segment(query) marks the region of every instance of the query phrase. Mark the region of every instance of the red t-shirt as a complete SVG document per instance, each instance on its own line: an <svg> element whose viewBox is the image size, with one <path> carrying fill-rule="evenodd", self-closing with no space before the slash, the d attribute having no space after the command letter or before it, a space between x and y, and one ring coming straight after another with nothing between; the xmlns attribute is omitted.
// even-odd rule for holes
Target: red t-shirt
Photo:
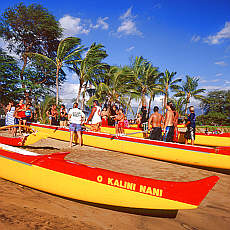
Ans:
<svg viewBox="0 0 230 230"><path fill-rule="evenodd" d="M18 111L18 113L17 114L19 118L23 118L26 117L25 112L26 111ZM25 109L25 105L23 103L22 105L18 105L19 109L19 110L24 109Z"/></svg>

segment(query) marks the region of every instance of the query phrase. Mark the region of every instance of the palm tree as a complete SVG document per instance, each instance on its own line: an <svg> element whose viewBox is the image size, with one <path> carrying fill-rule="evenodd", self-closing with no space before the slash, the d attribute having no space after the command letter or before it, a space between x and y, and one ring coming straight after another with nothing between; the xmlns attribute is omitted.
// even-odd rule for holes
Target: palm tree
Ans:
<svg viewBox="0 0 230 230"><path fill-rule="evenodd" d="M109 108L113 103L117 103L123 106L124 107L128 107L128 102L127 104L128 98L127 93L131 91L132 86L128 83L133 81L131 81L132 76L128 68L124 67L125 68L121 68L116 66L111 66L107 71L104 76L104 79L97 85L95 84L96 91L94 96L89 99L88 104L91 104L94 99L98 99L100 103L101 102L105 102L107 103Z"/></svg>
<svg viewBox="0 0 230 230"><path fill-rule="evenodd" d="M140 57L136 57L134 61L131 62L131 72L133 76L133 80L135 84L134 86L137 92L139 92L139 96L141 99L137 111L138 114L140 107L147 104L146 100L146 96L150 95L149 112L150 108L152 99L154 99L155 93L154 87L156 87L156 83L160 75L160 74L157 67L153 67L153 65L148 61L141 56Z"/></svg>
<svg viewBox="0 0 230 230"><path fill-rule="evenodd" d="M180 97L177 101L177 99L173 97L169 99L173 102L173 103L175 106L177 113L178 111L179 116L180 116L184 115L185 111L184 107L186 100L184 97Z"/></svg>
<svg viewBox="0 0 230 230"><path fill-rule="evenodd" d="M84 58L81 58L77 60L70 61L69 63L72 63L73 65L70 69L76 72L79 78L79 88L76 100L79 104L81 92L83 87L84 89L82 103L81 102L83 108L84 105L84 101L85 95L87 89L88 83L92 83L93 84L94 79L97 78L97 75L100 70L108 67L108 65L104 63L101 63L102 60L108 56L105 50L103 48L105 47L101 44L99 44L93 43L90 47L86 53Z"/></svg>
<svg viewBox="0 0 230 230"><path fill-rule="evenodd" d="M39 115L38 113L39 117L39 120L43 123L49 122L48 121L48 119L46 113L51 106L55 101L55 97L54 97L47 95L46 95L43 101L39 103L37 103L36 108L38 109Z"/></svg>
<svg viewBox="0 0 230 230"><path fill-rule="evenodd" d="M184 97L185 99L185 105L186 103L185 110L185 114L187 114L187 111L188 105L190 102L190 98L192 98L192 97L199 100L204 99L204 96L199 94L205 92L205 89L197 89L198 85L199 79L198 77L191 77L187 75L186 76L186 81L183 81L182 84L182 88L181 86L178 90L177 88L177 93L173 96L180 97Z"/></svg>
<svg viewBox="0 0 230 230"><path fill-rule="evenodd" d="M61 69L65 63L67 64L72 60L80 59L80 56L81 52L85 50L82 45L79 47L81 41L80 38L74 37L69 37L64 39L60 42L58 46L56 59L54 60L44 55L36 53L27 53L27 54L30 58L39 59L47 62L53 64L56 68L56 103L58 106L59 94L59 73Z"/></svg>
<svg viewBox="0 0 230 230"><path fill-rule="evenodd" d="M164 106L163 104L164 110L163 108L164 113L165 113L167 101L169 93L169 90L176 91L174 90L179 89L180 86L176 84L182 81L182 79L177 79L173 80L173 79L176 74L176 72L171 72L171 73L166 69L165 73L162 74L160 80L159 78L159 83L156 88L155 86L154 89L155 89L163 94L164 94Z"/></svg>

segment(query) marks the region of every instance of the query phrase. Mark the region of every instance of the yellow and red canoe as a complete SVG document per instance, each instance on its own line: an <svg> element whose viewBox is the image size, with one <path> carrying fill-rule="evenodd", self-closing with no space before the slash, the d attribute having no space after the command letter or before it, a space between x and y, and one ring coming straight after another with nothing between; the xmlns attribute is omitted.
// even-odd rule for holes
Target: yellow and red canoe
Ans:
<svg viewBox="0 0 230 230"><path fill-rule="evenodd" d="M158 180L136 176L126 174L89 166L66 160L63 158L69 153L55 153L46 155L42 155L2 144L0 144L0 177L23 185L61 196L93 203L122 207L146 209L171 210L188 209L197 208L201 202L219 179L216 175L196 181L188 182L175 182Z"/></svg>
<svg viewBox="0 0 230 230"><path fill-rule="evenodd" d="M0 130L5 130L11 128L20 127L26 129L28 130L26 131L30 131L30 133L23 136L15 137L0 136L0 143L9 145L14 146L24 146L31 145L42 139L44 139L48 137L47 133L41 130L38 132L29 126L25 125L8 125L10 126L6 126L0 127Z"/></svg>
<svg viewBox="0 0 230 230"><path fill-rule="evenodd" d="M215 148L209 147L194 146L167 142L144 139L127 136L123 136L117 137L113 135L105 133L88 131L83 131L83 144L86 145L109 150L115 151L151 158L185 164L206 167L210 168L225 169L230 170L230 147L219 147ZM70 137L70 133L68 129L55 126L46 125L42 124L38 124L32 123L31 127L35 129L39 132L45 133L51 138L67 141L69 141Z"/></svg>
<svg viewBox="0 0 230 230"><path fill-rule="evenodd" d="M215 147L224 146L230 146L230 133L216 134L212 134L196 133L195 141L195 145L211 146ZM129 128L125 128L125 133L133 137L143 138L144 136L144 132L140 132L143 131L139 128L135 127L131 127ZM179 143L185 143L184 133L184 129L187 129L183 126L185 125L178 125L179 132L178 133L178 137ZM115 134L115 128L111 126L105 126L101 127L101 132L105 133L114 134ZM183 128L183 132L179 131Z"/></svg>

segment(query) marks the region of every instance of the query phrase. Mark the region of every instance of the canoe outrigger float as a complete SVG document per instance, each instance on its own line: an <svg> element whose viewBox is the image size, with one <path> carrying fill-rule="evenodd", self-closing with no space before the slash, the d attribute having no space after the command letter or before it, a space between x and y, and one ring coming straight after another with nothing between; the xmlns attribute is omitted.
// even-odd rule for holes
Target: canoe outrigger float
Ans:
<svg viewBox="0 0 230 230"><path fill-rule="evenodd" d="M65 197L93 203L121 207L148 209L168 210L191 209L197 208L201 202L219 179L216 175L199 180L190 182L178 182L164 181L140 177L89 166L63 159L69 153L55 153L46 155L42 155L6 145L0 144L0 177L14 182L50 193Z"/></svg>
<svg viewBox="0 0 230 230"><path fill-rule="evenodd" d="M160 141L155 141L147 139L144 139L127 136L123 136L117 137L114 135L104 133L88 131L84 131L82 136L83 138L83 144L86 145L109 150L115 151L151 158L167 161L175 162L184 164L193 165L211 168L224 169L230 170L230 147L219 147L215 148L209 147L204 147L187 145ZM41 124L32 123L31 127L39 132L43 132L51 138L65 141L69 141L70 137L70 133L68 129L59 127Z"/></svg>

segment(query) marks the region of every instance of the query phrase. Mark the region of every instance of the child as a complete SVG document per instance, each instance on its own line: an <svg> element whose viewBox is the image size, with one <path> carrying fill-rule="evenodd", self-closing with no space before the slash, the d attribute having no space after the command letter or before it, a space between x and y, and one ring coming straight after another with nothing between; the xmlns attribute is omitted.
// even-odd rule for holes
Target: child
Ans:
<svg viewBox="0 0 230 230"><path fill-rule="evenodd" d="M185 144L188 144L188 139L191 139L191 145L194 145L195 137L195 129L196 125L195 124L196 116L194 112L194 107L192 106L189 107L190 114L188 116L188 120L186 124L185 125L187 128L187 130L185 134Z"/></svg>
<svg viewBox="0 0 230 230"><path fill-rule="evenodd" d="M25 113L26 117L26 122L31 122L32 120L32 111L30 107L31 107L31 104L26 104L26 109Z"/></svg>
<svg viewBox="0 0 230 230"><path fill-rule="evenodd" d="M125 116L123 112L123 109L120 108L118 111L118 113L115 119L117 120L117 133L119 137L121 135L124 134L124 122Z"/></svg>

